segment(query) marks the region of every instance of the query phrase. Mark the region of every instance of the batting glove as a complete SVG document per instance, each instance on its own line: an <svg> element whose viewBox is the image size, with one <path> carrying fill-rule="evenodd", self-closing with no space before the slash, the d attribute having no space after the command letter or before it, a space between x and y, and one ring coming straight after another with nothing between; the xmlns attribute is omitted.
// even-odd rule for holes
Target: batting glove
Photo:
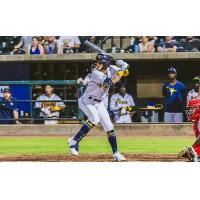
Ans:
<svg viewBox="0 0 200 200"><path fill-rule="evenodd" d="M126 115L126 107L125 107L121 109L120 114L121 115Z"/></svg>
<svg viewBox="0 0 200 200"><path fill-rule="evenodd" d="M80 79L77 79L77 84L79 85L83 83L83 79L82 78L78 78Z"/></svg>
<svg viewBox="0 0 200 200"><path fill-rule="evenodd" d="M124 62L126 61L121 60L117 60L116 63L116 65L120 67L121 69L120 70L124 72L129 66L128 63Z"/></svg>

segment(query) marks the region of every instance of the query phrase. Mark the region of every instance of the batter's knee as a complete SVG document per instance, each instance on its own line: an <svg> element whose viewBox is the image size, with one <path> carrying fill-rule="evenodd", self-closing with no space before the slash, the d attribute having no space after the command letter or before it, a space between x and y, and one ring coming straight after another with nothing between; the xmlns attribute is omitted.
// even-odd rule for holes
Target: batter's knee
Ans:
<svg viewBox="0 0 200 200"><path fill-rule="evenodd" d="M108 131L114 130L114 127L112 123L108 121L108 122L103 124L102 122L102 126L103 126L105 132L110 132Z"/></svg>
<svg viewBox="0 0 200 200"><path fill-rule="evenodd" d="M101 119L97 116L92 119L89 119L90 123L91 121L93 125L94 124L96 126L99 124L100 120Z"/></svg>

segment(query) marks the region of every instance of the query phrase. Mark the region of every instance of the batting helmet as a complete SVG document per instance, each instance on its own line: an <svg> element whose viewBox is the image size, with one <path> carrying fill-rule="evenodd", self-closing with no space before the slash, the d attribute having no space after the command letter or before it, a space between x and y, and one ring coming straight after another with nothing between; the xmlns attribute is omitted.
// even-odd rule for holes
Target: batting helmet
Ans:
<svg viewBox="0 0 200 200"><path fill-rule="evenodd" d="M109 67L111 65L113 58L107 54L103 53L98 53L96 57L96 61L98 61L98 62L103 64L107 67Z"/></svg>
<svg viewBox="0 0 200 200"><path fill-rule="evenodd" d="M187 107L186 113L189 121L194 121L200 114L200 99L193 99L189 101Z"/></svg>

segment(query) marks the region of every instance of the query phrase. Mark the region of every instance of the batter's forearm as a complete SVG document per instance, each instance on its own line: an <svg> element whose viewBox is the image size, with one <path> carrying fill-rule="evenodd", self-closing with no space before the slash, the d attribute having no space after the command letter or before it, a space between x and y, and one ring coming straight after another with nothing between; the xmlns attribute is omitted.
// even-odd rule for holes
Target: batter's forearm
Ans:
<svg viewBox="0 0 200 200"><path fill-rule="evenodd" d="M120 81L121 77L122 79L123 74L121 75L122 74L118 74L118 75L112 78L113 85L114 84L115 84Z"/></svg>

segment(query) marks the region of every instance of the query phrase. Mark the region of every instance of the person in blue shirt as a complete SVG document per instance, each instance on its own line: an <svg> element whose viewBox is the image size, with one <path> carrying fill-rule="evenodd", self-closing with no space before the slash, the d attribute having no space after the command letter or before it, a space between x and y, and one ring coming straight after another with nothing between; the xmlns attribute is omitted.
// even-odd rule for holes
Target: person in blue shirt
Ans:
<svg viewBox="0 0 200 200"><path fill-rule="evenodd" d="M163 94L163 95L166 99L164 111L164 122L167 123L179 123L183 122L183 98L185 91L185 85L176 79L177 75L177 72L175 68L173 67L172 67L168 69L168 76L169 80L165 83L164 82L162 90Z"/></svg>
<svg viewBox="0 0 200 200"><path fill-rule="evenodd" d="M17 119L19 118L17 105L16 102L14 102L16 99L12 97L11 90L9 88L5 88L3 91L3 97L0 98L0 124L20 124L19 120Z"/></svg>

